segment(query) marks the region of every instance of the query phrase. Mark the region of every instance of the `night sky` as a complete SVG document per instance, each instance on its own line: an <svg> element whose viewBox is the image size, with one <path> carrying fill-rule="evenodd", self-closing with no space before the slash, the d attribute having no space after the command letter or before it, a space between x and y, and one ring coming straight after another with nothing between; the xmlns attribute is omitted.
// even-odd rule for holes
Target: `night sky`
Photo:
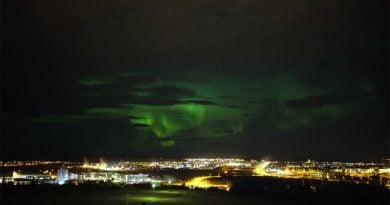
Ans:
<svg viewBox="0 0 390 205"><path fill-rule="evenodd" d="M136 0L86 0L82 1L46 0L23 1L19 0L3 0L1 32L1 159L77 159L99 157L122 159L136 159L198 157L237 157L261 159L296 160L312 159L321 160L379 160L389 156L389 4L387 0L368 1L358 0L297 1L225 0L154 1Z"/></svg>

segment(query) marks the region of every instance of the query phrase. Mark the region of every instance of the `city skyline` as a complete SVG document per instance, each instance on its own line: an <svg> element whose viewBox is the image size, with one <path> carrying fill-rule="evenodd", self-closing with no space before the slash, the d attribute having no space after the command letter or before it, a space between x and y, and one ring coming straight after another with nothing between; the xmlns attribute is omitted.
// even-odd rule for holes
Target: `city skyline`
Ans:
<svg viewBox="0 0 390 205"><path fill-rule="evenodd" d="M105 161L101 159L97 162L89 162L85 160L83 163L66 161L30 161L24 162L18 161L0 162L0 168L5 170L0 177L1 184L27 185L35 183L53 184L60 185L69 184L98 183L102 181L114 184L150 184L152 188L164 186L173 186L186 187L190 189L200 188L204 189L215 188L226 191L230 191L233 178L252 177L265 178L282 178L286 180L293 179L302 180L302 187L305 179L315 180L322 183L319 188L323 188L324 183L335 183L366 184L377 185L389 188L390 159L375 163L325 162L311 160L296 162L261 160L262 161L253 160L221 158L187 158L179 160L130 161ZM316 193L318 184L310 189Z"/></svg>

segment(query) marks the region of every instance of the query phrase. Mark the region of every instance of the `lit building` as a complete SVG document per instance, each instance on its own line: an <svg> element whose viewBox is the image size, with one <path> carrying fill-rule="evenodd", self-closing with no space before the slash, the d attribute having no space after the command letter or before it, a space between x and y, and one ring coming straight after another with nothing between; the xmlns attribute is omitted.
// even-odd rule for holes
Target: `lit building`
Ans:
<svg viewBox="0 0 390 205"><path fill-rule="evenodd" d="M135 184L145 183L149 183L150 181L150 179L147 174L139 174L135 175L126 175L125 177L126 183Z"/></svg>
<svg viewBox="0 0 390 205"><path fill-rule="evenodd" d="M54 182L49 174L24 174L17 172L13 172L12 178L14 182L15 185L24 185L36 183L39 184L43 183L50 184Z"/></svg>
<svg viewBox="0 0 390 205"><path fill-rule="evenodd" d="M13 172L12 178L14 179L18 179L33 180L50 180L51 178L52 177L48 174L24 174L17 172Z"/></svg>
<svg viewBox="0 0 390 205"><path fill-rule="evenodd" d="M68 179L69 181L69 174L68 169L62 168L60 169L58 169L57 172L57 183L61 185L65 183Z"/></svg>

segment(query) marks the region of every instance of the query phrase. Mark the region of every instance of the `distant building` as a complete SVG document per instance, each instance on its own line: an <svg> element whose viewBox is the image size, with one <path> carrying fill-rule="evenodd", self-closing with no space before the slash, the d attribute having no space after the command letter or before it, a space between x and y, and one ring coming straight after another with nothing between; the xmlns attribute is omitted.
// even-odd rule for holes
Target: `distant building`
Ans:
<svg viewBox="0 0 390 205"><path fill-rule="evenodd" d="M36 183L39 184L43 183L50 184L54 182L49 174L29 174L25 173L13 172L12 178L13 180L15 185L23 185Z"/></svg>
<svg viewBox="0 0 390 205"><path fill-rule="evenodd" d="M69 180L82 180L81 175L78 175L74 173L69 173Z"/></svg>
<svg viewBox="0 0 390 205"><path fill-rule="evenodd" d="M69 180L69 174L68 169L60 168L62 169L58 169L57 172L57 183L61 185L65 183L65 182Z"/></svg>
<svg viewBox="0 0 390 205"><path fill-rule="evenodd" d="M134 184L149 183L150 181L150 179L147 174L139 174L135 175L126 175L125 178L125 182L127 183Z"/></svg>
<svg viewBox="0 0 390 205"><path fill-rule="evenodd" d="M24 174L17 172L14 171L12 177L14 179L18 179L35 180L50 180L51 178L52 177L48 174Z"/></svg>

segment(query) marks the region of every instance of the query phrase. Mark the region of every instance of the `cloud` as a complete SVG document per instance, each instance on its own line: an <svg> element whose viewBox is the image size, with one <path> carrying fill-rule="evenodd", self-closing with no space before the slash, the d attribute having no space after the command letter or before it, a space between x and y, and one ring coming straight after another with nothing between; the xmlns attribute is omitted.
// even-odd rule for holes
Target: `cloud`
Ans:
<svg viewBox="0 0 390 205"><path fill-rule="evenodd" d="M72 123L86 121L106 120L119 119L117 116L109 115L104 115L84 114L62 114L48 113L42 115L26 119L26 121L34 123ZM143 119L144 118L134 117L134 119ZM127 118L121 118L126 121L127 121ZM130 115L130 119L133 119Z"/></svg>
<svg viewBox="0 0 390 205"><path fill-rule="evenodd" d="M103 85L111 84L113 83L113 79L109 78L102 78L92 77L86 76L88 77L81 78L79 82L81 84L86 86L90 86Z"/></svg>
<svg viewBox="0 0 390 205"><path fill-rule="evenodd" d="M173 105L180 104L180 101L173 99L162 98L156 97L147 97L139 96L135 99L131 100L132 101L128 103L131 104L141 105L154 106L168 106Z"/></svg>
<svg viewBox="0 0 390 205"><path fill-rule="evenodd" d="M276 104L278 103L277 100L268 98L267 99L261 100L250 100L246 102L249 104L256 104L254 105L258 104L256 105L263 104Z"/></svg>
<svg viewBox="0 0 390 205"><path fill-rule="evenodd" d="M261 103L259 101L251 100L246 102L249 104L256 104Z"/></svg>
<svg viewBox="0 0 390 205"><path fill-rule="evenodd" d="M218 97L218 98L223 99L230 99L234 97L230 95L221 95L219 96Z"/></svg>
<svg viewBox="0 0 390 205"><path fill-rule="evenodd" d="M226 108L237 109L242 108L240 106L234 105L230 105L225 107L228 107Z"/></svg>
<svg viewBox="0 0 390 205"><path fill-rule="evenodd" d="M189 103L203 105L221 105L217 103L209 100L202 100L196 99L198 100L188 100L182 101L180 102L184 104Z"/></svg>
<svg viewBox="0 0 390 205"><path fill-rule="evenodd" d="M116 87L121 88L119 87L125 86L125 88L130 87L139 87L143 86L150 85L157 83L163 79L163 77L158 75L146 74L121 74L123 75L118 74L114 76L116 77L115 82Z"/></svg>
<svg viewBox="0 0 390 205"><path fill-rule="evenodd" d="M89 108L84 112L91 116L109 116L124 117L130 119L137 120L146 118L139 116L132 116L133 112L132 108L122 107L97 107L93 108Z"/></svg>
<svg viewBox="0 0 390 205"><path fill-rule="evenodd" d="M245 117L250 117L254 114L248 113L242 113L242 116Z"/></svg>
<svg viewBox="0 0 390 205"><path fill-rule="evenodd" d="M353 97L340 95L316 95L314 96L307 96L303 98L300 99L288 100L284 102L285 106L292 109L296 109L315 108L321 108L319 107L334 105L339 104L346 103L356 98Z"/></svg>
<svg viewBox="0 0 390 205"><path fill-rule="evenodd" d="M79 81L81 84L88 85L83 96L94 105L104 106L106 104L111 107L123 104L130 105L163 106L167 106L192 103L194 104L209 105L218 105L218 103L207 100L200 99L196 99L196 91L182 86L165 85L161 86L153 86L166 77L160 76L143 74L124 73L120 74L115 74L111 75L109 83L104 78L92 77L87 77Z"/></svg>
<svg viewBox="0 0 390 205"><path fill-rule="evenodd" d="M189 104L208 105L219 105L221 104L208 100L199 99L187 100L179 100L166 98L152 97L140 97L137 99L135 99L131 102L129 104L143 105L152 106L167 106L185 104Z"/></svg>
<svg viewBox="0 0 390 205"><path fill-rule="evenodd" d="M132 126L136 128L149 128L150 126L148 124L138 123L132 123Z"/></svg>
<svg viewBox="0 0 390 205"><path fill-rule="evenodd" d="M194 97L197 95L196 94L195 90L189 89L184 87L168 86L157 86L159 87L155 87L147 88L146 90L149 94L150 95L157 97L169 98L178 99L186 97Z"/></svg>

